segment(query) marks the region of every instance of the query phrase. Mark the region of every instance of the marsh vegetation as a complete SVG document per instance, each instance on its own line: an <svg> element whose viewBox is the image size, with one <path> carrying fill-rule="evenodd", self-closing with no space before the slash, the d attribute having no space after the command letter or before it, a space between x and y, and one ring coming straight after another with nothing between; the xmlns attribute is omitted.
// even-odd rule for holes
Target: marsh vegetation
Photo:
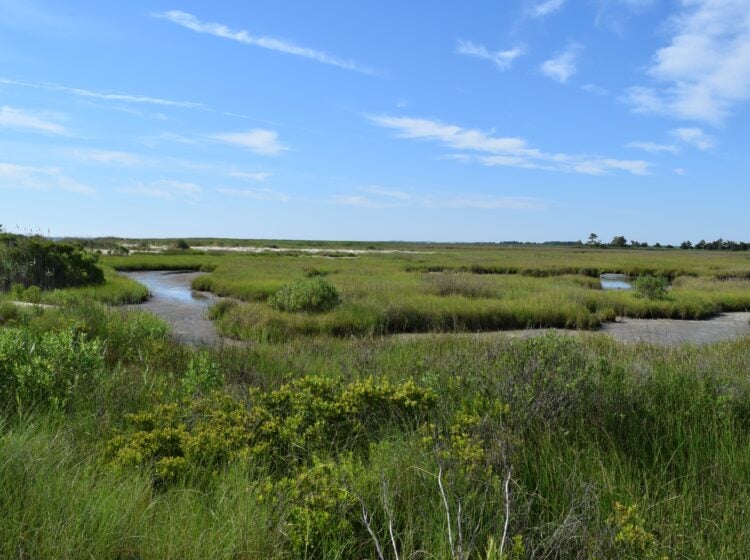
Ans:
<svg viewBox="0 0 750 560"><path fill-rule="evenodd" d="M371 335L408 330L470 330L559 321L564 326L588 327L615 314L696 316L748 307L750 262L741 255L667 254L662 261L650 254L550 251L543 253L492 250L428 255L365 255L352 259L283 255L142 255L102 258L105 284L41 292L59 308L0 306L0 555L4 558L325 558L582 559L741 558L750 547L750 524L745 505L750 497L750 350L748 339L705 346L665 348L619 344L601 335L573 338L549 335L531 340L428 336L411 339ZM213 309L221 329L252 340L241 346L192 347L175 342L165 324L149 314L106 305L136 296L131 284L114 277L113 269L205 269L195 286L233 297ZM607 271L668 276L673 285L662 299L598 289L598 274ZM339 300L333 307L274 309L271 298L312 301L329 291L334 286Z"/></svg>

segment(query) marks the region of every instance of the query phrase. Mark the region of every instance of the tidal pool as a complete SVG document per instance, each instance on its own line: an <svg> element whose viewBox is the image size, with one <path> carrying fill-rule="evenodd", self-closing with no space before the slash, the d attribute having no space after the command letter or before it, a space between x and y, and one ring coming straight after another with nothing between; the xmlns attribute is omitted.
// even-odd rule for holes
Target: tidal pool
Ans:
<svg viewBox="0 0 750 560"><path fill-rule="evenodd" d="M600 277L601 288L604 290L629 290L633 288L632 284L627 276L623 274L611 274L602 274Z"/></svg>

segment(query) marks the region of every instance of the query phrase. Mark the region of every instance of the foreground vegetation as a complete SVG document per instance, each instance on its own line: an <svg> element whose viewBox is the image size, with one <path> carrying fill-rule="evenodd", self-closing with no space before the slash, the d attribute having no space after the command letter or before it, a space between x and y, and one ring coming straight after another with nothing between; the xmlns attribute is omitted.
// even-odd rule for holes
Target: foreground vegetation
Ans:
<svg viewBox="0 0 750 560"><path fill-rule="evenodd" d="M166 327L148 314L122 312L91 303L59 309L15 309L0 330L0 398L3 409L0 437L0 556L6 558L531 558L741 558L750 547L750 525L746 505L750 492L750 345L747 340L704 347L657 348L619 345L597 335L579 339L549 336L527 341L464 338L380 339L301 338L236 348L190 349L170 341Z"/></svg>
<svg viewBox="0 0 750 560"><path fill-rule="evenodd" d="M544 559L735 559L750 551L750 339L699 347L662 348L619 344L596 333L574 337L548 335L524 341L502 337L378 337L382 333L421 331L469 331L545 325L590 328L617 315L703 317L721 310L750 308L749 264L743 256L698 254L677 259L608 252L462 250L455 254L431 253L363 255L354 259L311 257L300 254L237 256L189 253L104 258L104 283L53 290L15 287L0 303L0 558L194 559L319 558L539 560ZM195 286L233 297L211 310L223 332L255 340L250 344L203 348L185 347L171 338L167 327L152 315L109 307L146 298L145 287L115 274L114 269L204 269ZM599 272L623 272L640 278L633 293L598 290ZM56 307L18 307L11 299L46 301Z"/></svg>
<svg viewBox="0 0 750 560"><path fill-rule="evenodd" d="M298 335L360 336L415 332L467 332L548 327L582 329L594 329L618 316L653 318L705 319L721 312L750 310L750 260L740 254L585 249L485 248L458 247L432 253L423 245L424 253L364 254L347 258L328 258L295 253L230 255L222 254L140 255L106 258L104 263L121 270L173 269L198 269L208 272L194 281L193 287L233 298L215 308L212 315L223 335L245 340L278 341ZM600 289L599 274L611 271L642 278L642 289L635 292L607 292ZM336 296L315 295L326 305L306 307L289 299L291 286L300 294L308 287L324 281L336 292ZM652 289L644 289L652 276Z"/></svg>

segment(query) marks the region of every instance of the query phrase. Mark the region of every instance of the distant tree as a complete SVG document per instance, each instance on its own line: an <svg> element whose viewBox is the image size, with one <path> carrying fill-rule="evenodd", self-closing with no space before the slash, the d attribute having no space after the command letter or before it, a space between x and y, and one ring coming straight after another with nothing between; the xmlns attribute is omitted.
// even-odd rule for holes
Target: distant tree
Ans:
<svg viewBox="0 0 750 560"><path fill-rule="evenodd" d="M693 248L692 242L688 240L689 241L683 241L680 246L681 249L688 250Z"/></svg>
<svg viewBox="0 0 750 560"><path fill-rule="evenodd" d="M598 242L599 236L595 233L590 233L588 239L587 244L592 246L597 245L599 244L599 240Z"/></svg>
<svg viewBox="0 0 750 560"><path fill-rule="evenodd" d="M181 250L186 250L190 249L190 245L183 239L178 239L180 240L175 241L174 246L176 249Z"/></svg>
<svg viewBox="0 0 750 560"><path fill-rule="evenodd" d="M610 243L610 245L614 247L623 248L627 246L627 241L625 237L623 236L615 236Z"/></svg>

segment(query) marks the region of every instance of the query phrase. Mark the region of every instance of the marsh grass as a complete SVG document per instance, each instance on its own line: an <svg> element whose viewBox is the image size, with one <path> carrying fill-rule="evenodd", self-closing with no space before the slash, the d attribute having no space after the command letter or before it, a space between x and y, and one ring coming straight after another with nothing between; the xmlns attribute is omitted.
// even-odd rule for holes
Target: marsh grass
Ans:
<svg viewBox="0 0 750 560"><path fill-rule="evenodd" d="M104 369L72 392L64 407L51 407L31 394L20 409L6 390L0 417L0 558L198 559L203 558L375 558L377 538L390 558L394 542L400 558L456 558L460 534L462 558L497 558L501 542L512 560L546 558L707 558L721 560L743 558L750 546L747 504L750 497L750 339L698 347L688 345L672 348L618 344L596 333L575 338L550 335L518 342L499 335L480 337L394 337L364 336L398 332L487 330L546 325L589 328L616 315L694 317L748 308L748 281L735 278L744 266L738 259L664 256L663 269L683 270L663 301L598 290L596 277L560 274L560 252L458 252L447 255L369 256L345 260L290 256L134 256L132 266L185 265L216 267L202 282L244 301L224 300L210 311L223 331L256 341L244 346L195 349L172 342L165 325L149 314L120 311L86 297L60 297L58 309L2 309L10 328L32 341L54 333L76 333L97 348ZM343 300L336 309L316 315L275 311L266 301L270 293L314 267L324 269ZM120 437L150 450L148 419L175 438L189 462L179 462L179 455L135 454L133 461L112 461L111 450ZM449 280L430 280L425 266L501 266L500 260L536 272L533 276L441 271ZM571 266L636 266L638 254L609 252L574 253ZM377 388L407 386L435 397L414 415L411 398L383 402ZM30 343L12 371L38 375L68 366L34 361ZM115 294L131 284L103 285ZM232 455L230 442L247 451ZM659 268L655 259L637 266ZM172 425L168 411L181 411Z"/></svg>
<svg viewBox="0 0 750 560"><path fill-rule="evenodd" d="M159 321L92 304L24 313L13 324L33 336L72 328L101 343L106 369L68 409L54 410L29 405L20 414L4 407L0 433L0 554L4 558L52 557L139 558L375 558L375 547L361 517L365 505L374 534L387 545L392 532L401 557L451 557L444 503L450 507L452 534L457 539L459 502L465 557L483 557L502 540L505 506L511 510L508 531L520 558L645 558L649 555L725 559L741 558L750 547L750 532L745 505L750 497L750 384L750 343L746 340L703 347L658 348L640 345L624 346L596 334L577 340L552 335L524 342L502 338L426 337L417 339L312 337L234 348L194 350L171 343ZM272 415L244 427L270 445L305 442L285 447L295 458L280 471L263 459L264 450L220 464L197 461L167 484L155 484L151 463L112 465L106 454L107 444L119 435L133 435L126 415L177 406L187 398L185 425L220 451L233 437L230 410L209 403L244 402L251 387ZM407 382L434 395L434 402L417 416L378 407L376 399L364 399L373 409L348 408L351 394L364 398L383 382L395 388ZM329 437L315 437L325 426L355 426ZM509 503L502 481L511 472ZM327 396L327 382L340 389ZM200 374L184 381L191 367ZM200 382L210 369L210 384ZM688 290L693 280L677 283Z"/></svg>
<svg viewBox="0 0 750 560"><path fill-rule="evenodd" d="M158 268L166 269L189 268L213 271L194 279L193 287L243 302L212 312L222 333L235 338L276 342L290 336L311 335L357 336L415 332L469 332L550 327L574 329L594 329L616 317L704 319L725 311L750 310L750 293L746 279L721 280L729 275L741 276L750 263L744 256L655 251L519 249L483 249L459 247L429 254L367 254L349 259L328 259L318 256L288 254L212 255L141 255L106 258L108 266L131 269ZM341 304L314 317L280 312L269 305L270 298L284 286L305 277L320 278L323 273L340 295ZM598 274L605 271L636 275L649 272L673 279L673 288L661 299L639 298L632 292L601 291Z"/></svg>

